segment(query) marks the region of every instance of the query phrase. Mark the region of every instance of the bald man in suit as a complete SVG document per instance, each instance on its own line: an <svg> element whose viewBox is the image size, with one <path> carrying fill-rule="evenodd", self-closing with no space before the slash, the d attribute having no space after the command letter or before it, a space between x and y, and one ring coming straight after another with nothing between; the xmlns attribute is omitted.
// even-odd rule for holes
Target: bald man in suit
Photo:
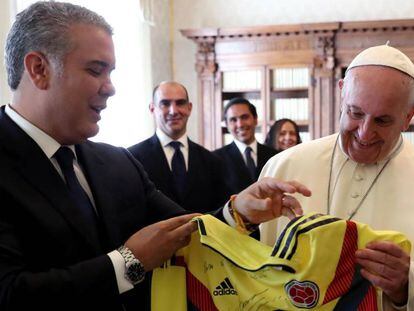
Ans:
<svg viewBox="0 0 414 311"><path fill-rule="evenodd" d="M169 81L162 83L154 88L153 99L150 105L150 111L154 116L157 127L156 132L153 136L144 141L129 148L130 152L142 163L150 178L155 184L159 190L186 209L190 211L203 213L215 210L230 198L230 193L227 188L223 172L223 166L220 159L205 148L189 139L186 132L186 126L192 110L192 104L189 100L186 88L177 82ZM182 161L183 177L177 180L174 165L176 154L173 144L177 144Z"/></svg>

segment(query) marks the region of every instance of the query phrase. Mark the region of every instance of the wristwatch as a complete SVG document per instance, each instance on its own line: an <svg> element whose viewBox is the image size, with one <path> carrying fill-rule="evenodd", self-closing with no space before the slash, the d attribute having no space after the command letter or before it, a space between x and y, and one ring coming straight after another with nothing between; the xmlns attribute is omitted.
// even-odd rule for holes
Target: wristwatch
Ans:
<svg viewBox="0 0 414 311"><path fill-rule="evenodd" d="M143 265L134 255L130 249L123 245L117 249L124 259L125 261L125 268L126 266L125 274L125 278L130 281L133 285L135 285L143 281L145 277L145 270Z"/></svg>

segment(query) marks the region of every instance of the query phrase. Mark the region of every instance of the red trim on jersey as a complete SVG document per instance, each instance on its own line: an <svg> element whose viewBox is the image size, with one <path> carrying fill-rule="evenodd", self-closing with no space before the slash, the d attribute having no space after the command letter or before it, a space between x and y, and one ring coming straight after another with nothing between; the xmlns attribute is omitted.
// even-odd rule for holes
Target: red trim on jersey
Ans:
<svg viewBox="0 0 414 311"><path fill-rule="evenodd" d="M191 274L191 273L187 268L186 273L187 299L200 311L219 311L214 304L213 300L209 291L195 276Z"/></svg>
<svg viewBox="0 0 414 311"><path fill-rule="evenodd" d="M191 303L195 307L200 311L218 311L214 303L208 288L205 287L188 269L183 256L178 256L173 259L175 260L174 264L178 266L182 266L186 268L186 290L187 298Z"/></svg>
<svg viewBox="0 0 414 311"><path fill-rule="evenodd" d="M325 304L341 296L347 292L350 288L355 270L355 253L357 249L358 245L358 232L356 223L347 220L346 224L347 224L345 233L341 253L335 274L334 278L330 284L326 292L324 299L323 304Z"/></svg>

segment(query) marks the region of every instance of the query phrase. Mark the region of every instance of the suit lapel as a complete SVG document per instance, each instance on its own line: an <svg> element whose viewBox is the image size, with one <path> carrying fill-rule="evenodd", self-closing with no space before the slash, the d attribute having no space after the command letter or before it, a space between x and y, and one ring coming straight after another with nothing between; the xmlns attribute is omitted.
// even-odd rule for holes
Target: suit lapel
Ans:
<svg viewBox="0 0 414 311"><path fill-rule="evenodd" d="M20 176L42 195L61 215L69 224L72 229L77 232L96 250L100 247L92 241L87 229L87 223L78 214L75 207L70 199L64 182L51 162L37 144L5 114L3 109L0 114L0 141L4 148L10 153L12 161L15 163L15 168ZM47 213L47 205L45 209L38 212Z"/></svg>
<svg viewBox="0 0 414 311"><path fill-rule="evenodd" d="M257 165L258 173L257 171L258 175L259 176L263 168L270 158L272 158L276 153L277 152L273 149L262 144L258 143L258 167Z"/></svg>
<svg viewBox="0 0 414 311"><path fill-rule="evenodd" d="M164 188L169 188L172 182L173 178L171 170L166 157L164 151L158 138L155 134L150 140L150 150L149 154L151 155L151 162L154 166L152 169L153 174L157 174L157 179L163 184Z"/></svg>
<svg viewBox="0 0 414 311"><path fill-rule="evenodd" d="M92 239L88 229L89 224L85 220L78 212L77 208L72 202L68 194L66 186L64 182L48 158L41 152L34 153L29 157L24 157L19 165L21 175L49 200L52 206L58 210L75 231L79 232L87 242L97 250L99 249L99 245ZM36 166L32 164L37 163Z"/></svg>
<svg viewBox="0 0 414 311"><path fill-rule="evenodd" d="M187 180L185 192L184 192L187 196L193 186L197 185L197 174L199 174L199 168L203 166L202 160L194 143L189 139L188 140L189 151L188 156L188 163Z"/></svg>
<svg viewBox="0 0 414 311"><path fill-rule="evenodd" d="M175 188L174 183L173 175L163 149L159 140L155 134L148 140L146 148L147 154L145 155L146 159L145 161L146 165L145 169L149 172L152 180L163 193L175 201L179 200L179 196Z"/></svg>
<svg viewBox="0 0 414 311"><path fill-rule="evenodd" d="M257 179L264 165L266 164L267 160L266 158L265 160L264 153L265 151L263 146L261 144L257 143L257 177Z"/></svg>

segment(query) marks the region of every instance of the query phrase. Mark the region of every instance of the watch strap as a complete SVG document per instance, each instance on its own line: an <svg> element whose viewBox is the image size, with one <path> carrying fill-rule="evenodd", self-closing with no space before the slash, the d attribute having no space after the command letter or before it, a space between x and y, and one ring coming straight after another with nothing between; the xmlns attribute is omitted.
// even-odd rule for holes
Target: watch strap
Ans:
<svg viewBox="0 0 414 311"><path fill-rule="evenodd" d="M145 277L145 270L141 262L137 259L129 248L124 245L122 245L117 249L124 259L125 263L125 278L130 281L133 285L135 285L141 282Z"/></svg>

